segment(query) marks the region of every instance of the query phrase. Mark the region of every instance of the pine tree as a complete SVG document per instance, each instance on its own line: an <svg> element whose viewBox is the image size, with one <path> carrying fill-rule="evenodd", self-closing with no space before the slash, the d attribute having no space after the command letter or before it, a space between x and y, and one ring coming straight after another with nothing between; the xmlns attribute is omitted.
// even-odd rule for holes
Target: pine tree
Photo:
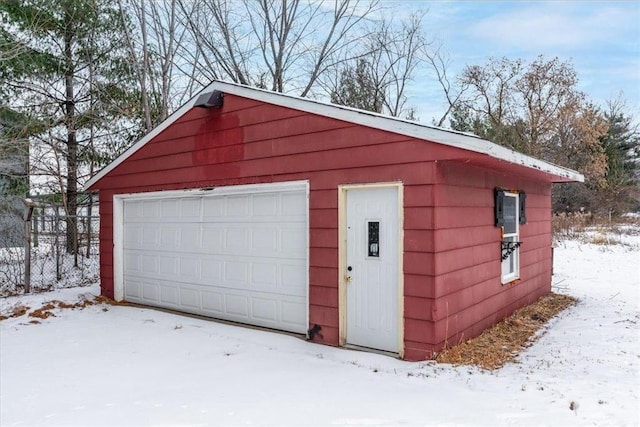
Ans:
<svg viewBox="0 0 640 427"><path fill-rule="evenodd" d="M61 195L67 216L67 251L76 252L76 222L78 191L79 184L88 172L86 165L99 159L106 162L104 151L100 153L100 146L114 147L114 141L122 144L122 134L131 123L137 112L133 103L132 74L125 57L123 22L117 9L107 0L3 0L0 4L0 57L4 59L0 68L0 76L3 80L2 105L38 123L41 128L31 139L31 175L42 175L46 190ZM107 158L118 153L106 153Z"/></svg>
<svg viewBox="0 0 640 427"><path fill-rule="evenodd" d="M604 114L609 126L606 134L602 138L602 144L607 155L607 169L604 186L601 196L605 205L609 207L609 214L620 214L630 209L636 209L640 207L640 191L638 187L640 183L640 134L637 126L633 124L633 118L625 112L626 106L622 98L609 102L609 109Z"/></svg>

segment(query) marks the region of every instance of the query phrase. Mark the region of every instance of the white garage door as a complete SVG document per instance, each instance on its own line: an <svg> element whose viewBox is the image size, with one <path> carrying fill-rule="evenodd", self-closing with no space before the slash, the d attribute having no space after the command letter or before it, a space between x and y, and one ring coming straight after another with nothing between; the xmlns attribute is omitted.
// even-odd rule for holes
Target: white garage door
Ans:
<svg viewBox="0 0 640 427"><path fill-rule="evenodd" d="M307 182L283 183L219 188L206 192L172 193L171 197L158 193L123 198L123 223L124 235L122 241L124 300L303 334L307 326L308 285L307 248L308 229Z"/></svg>

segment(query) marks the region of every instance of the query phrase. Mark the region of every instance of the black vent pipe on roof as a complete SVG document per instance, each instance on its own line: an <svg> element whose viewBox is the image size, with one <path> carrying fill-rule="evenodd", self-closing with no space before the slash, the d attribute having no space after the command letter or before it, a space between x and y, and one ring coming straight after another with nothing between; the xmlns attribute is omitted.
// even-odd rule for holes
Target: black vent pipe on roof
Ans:
<svg viewBox="0 0 640 427"><path fill-rule="evenodd" d="M223 92L215 90L217 91L202 93L197 99L194 104L195 107L202 108L221 108L223 104L223 99L224 95Z"/></svg>

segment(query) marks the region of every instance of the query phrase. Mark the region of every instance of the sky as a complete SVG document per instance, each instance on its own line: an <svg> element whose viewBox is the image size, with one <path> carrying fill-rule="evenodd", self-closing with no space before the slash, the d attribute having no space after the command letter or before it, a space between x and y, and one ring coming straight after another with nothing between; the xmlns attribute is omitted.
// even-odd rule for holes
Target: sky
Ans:
<svg viewBox="0 0 640 427"><path fill-rule="evenodd" d="M466 65L484 64L489 57L515 59L520 58L528 62L542 54L547 60L556 57L572 64L578 75L578 86L596 105L605 105L607 100L616 98L622 93L631 114L638 120L640 113L640 1L404 1L405 7L397 7L398 2L384 1L385 6L391 6L396 14L409 14L411 10L428 10L424 22L424 29L427 36L435 39L449 56L449 74L457 75ZM417 73L409 91L409 104L417 108L421 123L430 124L433 117L441 115L444 110L444 98L438 85L433 82L433 77L424 70Z"/></svg>

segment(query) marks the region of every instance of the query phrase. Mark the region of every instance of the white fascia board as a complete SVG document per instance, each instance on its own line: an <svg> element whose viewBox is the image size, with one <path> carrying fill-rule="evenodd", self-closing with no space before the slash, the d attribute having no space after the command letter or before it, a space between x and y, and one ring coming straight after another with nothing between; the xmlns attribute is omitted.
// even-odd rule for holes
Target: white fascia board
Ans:
<svg viewBox="0 0 640 427"><path fill-rule="evenodd" d="M423 125L413 122L380 114L305 98L298 97L232 83L213 81L190 99L165 120L87 182L84 187L85 191L100 179L137 151L149 141L171 125L192 108L195 101L202 93L217 90L241 97L336 119L373 128L446 145L482 154L511 163L534 169L573 181L584 182L584 176L575 171L555 165L514 151L478 137L460 132Z"/></svg>
<svg viewBox="0 0 640 427"><path fill-rule="evenodd" d="M584 176L578 172L571 169L560 166L541 160L531 157L488 141L486 143L490 144L488 155L511 163L520 165L547 173L565 178L571 181L580 182L584 182Z"/></svg>

